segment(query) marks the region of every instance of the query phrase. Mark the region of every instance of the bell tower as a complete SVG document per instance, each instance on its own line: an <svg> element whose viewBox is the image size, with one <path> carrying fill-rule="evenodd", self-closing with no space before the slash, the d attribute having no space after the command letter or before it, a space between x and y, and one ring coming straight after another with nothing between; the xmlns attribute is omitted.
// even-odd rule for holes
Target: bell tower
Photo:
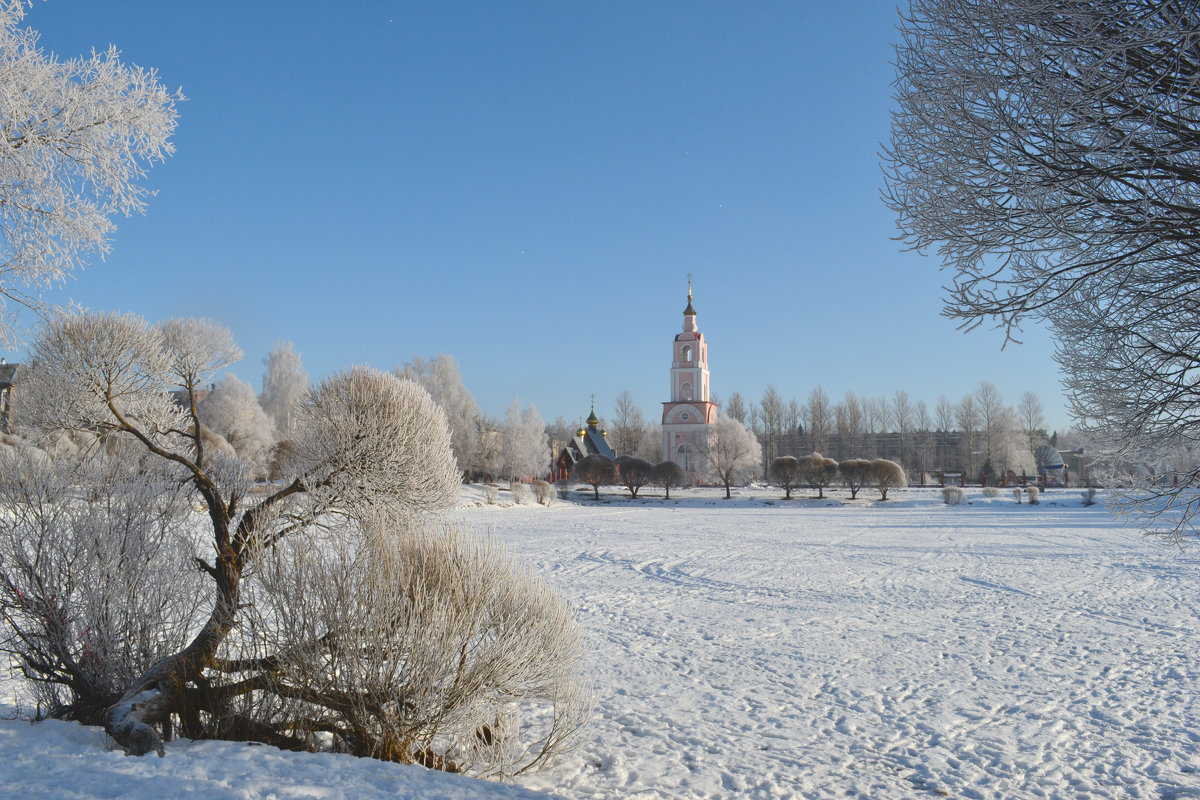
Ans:
<svg viewBox="0 0 1200 800"><path fill-rule="evenodd" d="M709 425L715 423L717 412L716 405L710 401L709 374L707 356L707 342L697 326L693 300L691 277L689 273L687 305L684 311L682 332L674 337L672 363L670 373L670 400L663 403L663 460L674 460L693 481L702 478L705 471L703 452L707 447Z"/></svg>

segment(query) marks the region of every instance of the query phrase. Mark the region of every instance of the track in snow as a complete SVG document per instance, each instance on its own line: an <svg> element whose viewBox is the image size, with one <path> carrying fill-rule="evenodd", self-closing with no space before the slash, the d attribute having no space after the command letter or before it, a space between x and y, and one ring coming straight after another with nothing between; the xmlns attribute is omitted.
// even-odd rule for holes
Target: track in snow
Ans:
<svg viewBox="0 0 1200 800"><path fill-rule="evenodd" d="M691 798L929 797L1200 798L1200 673L1194 656L1200 649L1195 601L1200 587L1200 562L1194 553L1167 549L1115 525L1101 508L1080 508L1076 493L1052 493L1039 508L994 501L947 508L934 492L902 492L894 503L779 502L766 490L725 503L694 492L679 504L613 502L469 509L467 519L491 524L514 551L542 567L575 602L594 642L590 663L599 696L598 718L585 746L550 774L529 778L524 783L568 797Z"/></svg>

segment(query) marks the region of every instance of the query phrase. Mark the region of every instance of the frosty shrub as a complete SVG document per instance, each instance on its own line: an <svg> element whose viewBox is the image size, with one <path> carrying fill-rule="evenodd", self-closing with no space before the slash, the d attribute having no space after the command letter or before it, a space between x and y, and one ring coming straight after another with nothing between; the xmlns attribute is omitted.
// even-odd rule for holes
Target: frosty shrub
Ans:
<svg viewBox="0 0 1200 800"><path fill-rule="evenodd" d="M673 459L657 463L653 468L652 479L653 483L664 488L666 499L669 499L670 487L683 487L686 477L682 469Z"/></svg>
<svg viewBox="0 0 1200 800"><path fill-rule="evenodd" d="M424 390L412 382L362 367L340 372L311 388L297 405L286 480L254 494L247 462L217 451L196 415L196 393L241 354L226 329L204 320L175 320L153 327L133 316L79 313L51 319L33 341L16 412L17 422L39 439L57 431L87 431L101 438L78 459L14 458L0 468L0 640L51 712L99 723L130 754L163 753L163 733L262 741L288 748L328 747L400 761L500 775L538 765L564 746L586 716L584 695L577 689L580 638L565 604L495 547L441 526L438 520L457 503L459 478L443 413ZM519 725L513 712L518 706L539 708ZM169 388L184 393L182 405L169 397Z"/></svg>
<svg viewBox="0 0 1200 800"><path fill-rule="evenodd" d="M1011 490L1016 503L1021 505L1023 493L1021 489L1018 487Z"/></svg>
<svg viewBox="0 0 1200 800"><path fill-rule="evenodd" d="M632 456L619 456L615 463L619 482L629 490L631 498L635 499L641 487L651 482L654 466L646 460Z"/></svg>
<svg viewBox="0 0 1200 800"><path fill-rule="evenodd" d="M996 487L985 487L981 490L983 495L988 498L997 498L1000 494L1000 490Z"/></svg>
<svg viewBox="0 0 1200 800"><path fill-rule="evenodd" d="M874 466L869 459L850 459L840 463L838 468L844 484L851 491L851 499L856 499L857 493L862 487L868 485L873 479Z"/></svg>
<svg viewBox="0 0 1200 800"><path fill-rule="evenodd" d="M770 465L770 475L773 482L785 491L785 499L791 499L792 488L800 481L800 467L798 459L793 456L782 456L775 459Z"/></svg>
<svg viewBox="0 0 1200 800"><path fill-rule="evenodd" d="M569 605L539 578L508 556L497 541L473 536L454 526L368 517L308 541L287 541L265 554L257 571L247 581L247 595L254 598L251 622L239 640L230 640L229 664L249 653L271 658L273 668L257 698L231 698L233 708L251 720L271 726L295 746L315 750L331 734L337 751L482 775L504 777L534 768L570 745L590 717L591 695L580 677L585 644Z"/></svg>
<svg viewBox="0 0 1200 800"><path fill-rule="evenodd" d="M559 498L564 500L568 499L571 485L569 478L561 478L554 482L554 485Z"/></svg>
<svg viewBox="0 0 1200 800"><path fill-rule="evenodd" d="M546 506L550 506L554 500L554 492L553 488L549 482L542 480L535 480L532 485L534 495L537 503Z"/></svg>
<svg viewBox="0 0 1200 800"><path fill-rule="evenodd" d="M489 483L484 485L485 502L489 505L493 505L497 504L499 496L499 486Z"/></svg>
<svg viewBox="0 0 1200 800"><path fill-rule="evenodd" d="M204 576L195 566L187 522L193 511L186 493L178 487L178 470L157 469L94 447L80 459L50 459L32 447L6 448L0 454L0 556L0 652L7 652L27 680L41 714L95 722L128 685L155 662L184 647L200 620Z"/></svg>
<svg viewBox="0 0 1200 800"><path fill-rule="evenodd" d="M824 457L820 453L814 452L798 460L799 471L801 478L807 486L818 489L818 497L823 499L823 490L839 473L839 463L832 459Z"/></svg>
<svg viewBox="0 0 1200 800"><path fill-rule="evenodd" d="M950 505L959 505L963 504L965 497L964 490L960 487L949 486L943 488L942 492L945 504Z"/></svg>
<svg viewBox="0 0 1200 800"><path fill-rule="evenodd" d="M1091 506L1095 504L1097 492L1095 488L1090 487L1085 489L1081 492L1082 501L1084 506Z"/></svg>
<svg viewBox="0 0 1200 800"><path fill-rule="evenodd" d="M1029 504L1034 505L1039 504L1040 490L1035 486L1031 486L1026 489Z"/></svg>
<svg viewBox="0 0 1200 800"><path fill-rule="evenodd" d="M593 486L595 500L599 500L599 486L612 484L615 477L615 465L612 461L598 454L594 454L585 457L576 462L571 471L571 476L575 481Z"/></svg>
<svg viewBox="0 0 1200 800"><path fill-rule="evenodd" d="M515 503L519 505L526 504L530 498L530 490L527 485L519 481L510 481L509 487Z"/></svg>
<svg viewBox="0 0 1200 800"><path fill-rule="evenodd" d="M894 488L902 488L907 486L907 478L903 469L898 463L884 459L876 459L871 462L873 474L873 481L881 493L881 500L886 501L888 490Z"/></svg>

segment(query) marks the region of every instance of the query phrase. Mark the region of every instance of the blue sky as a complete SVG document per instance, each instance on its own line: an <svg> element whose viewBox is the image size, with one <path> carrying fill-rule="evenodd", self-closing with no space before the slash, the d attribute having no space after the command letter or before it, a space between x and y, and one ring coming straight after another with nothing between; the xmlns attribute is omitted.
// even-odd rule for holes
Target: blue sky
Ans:
<svg viewBox="0 0 1200 800"><path fill-rule="evenodd" d="M935 258L900 251L893 215L881 204L878 152L888 133L896 2L619 3L255 2L164 3L159 0L52 0L36 4L27 18L46 48L66 57L116 43L127 61L157 68L165 84L184 92L174 158L152 170L148 183L158 191L145 216L119 220L112 253L49 297L148 317L207 316L229 326L248 355L232 371L259 386L262 358L276 340L292 340L314 379L355 363L389 369L417 355L453 354L481 409L500 416L516 396L550 419L586 417L590 394L605 416L625 388L652 419L667 394L671 339L681 326L688 272L693 273L698 324L709 340L713 391L758 399L768 383L802 401L819 384L831 395L890 396L899 388L932 406L941 393L955 401L990 379L1014 405L1026 389L1039 393L1052 428L1069 423L1047 334L1029 330L1024 346L1004 349L996 331L961 332L940 314L942 274Z"/></svg>

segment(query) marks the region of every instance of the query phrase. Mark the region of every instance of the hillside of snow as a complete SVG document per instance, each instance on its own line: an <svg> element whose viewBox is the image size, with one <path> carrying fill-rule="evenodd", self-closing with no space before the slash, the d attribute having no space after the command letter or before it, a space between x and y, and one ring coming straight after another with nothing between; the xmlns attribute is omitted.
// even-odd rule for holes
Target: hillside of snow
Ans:
<svg viewBox="0 0 1200 800"><path fill-rule="evenodd" d="M400 798L928 798L1200 798L1200 628L1197 617L1200 553L1161 546L1115 523L1101 506L1084 508L1076 490L1051 490L1037 507L967 491L971 505L946 507L934 490L897 491L887 503L842 496L784 502L774 489L744 490L731 501L706 488L630 501L615 490L597 505L580 493L551 507L483 504L483 492L467 487L461 513L543 571L574 603L593 643L589 663L597 694L596 720L580 748L550 770L505 786L346 756L285 753L261 745L172 741L164 758L132 759L108 749L101 732L66 723L0 720L0 775L11 797ZM15 683L3 683L6 718L15 714Z"/></svg>

